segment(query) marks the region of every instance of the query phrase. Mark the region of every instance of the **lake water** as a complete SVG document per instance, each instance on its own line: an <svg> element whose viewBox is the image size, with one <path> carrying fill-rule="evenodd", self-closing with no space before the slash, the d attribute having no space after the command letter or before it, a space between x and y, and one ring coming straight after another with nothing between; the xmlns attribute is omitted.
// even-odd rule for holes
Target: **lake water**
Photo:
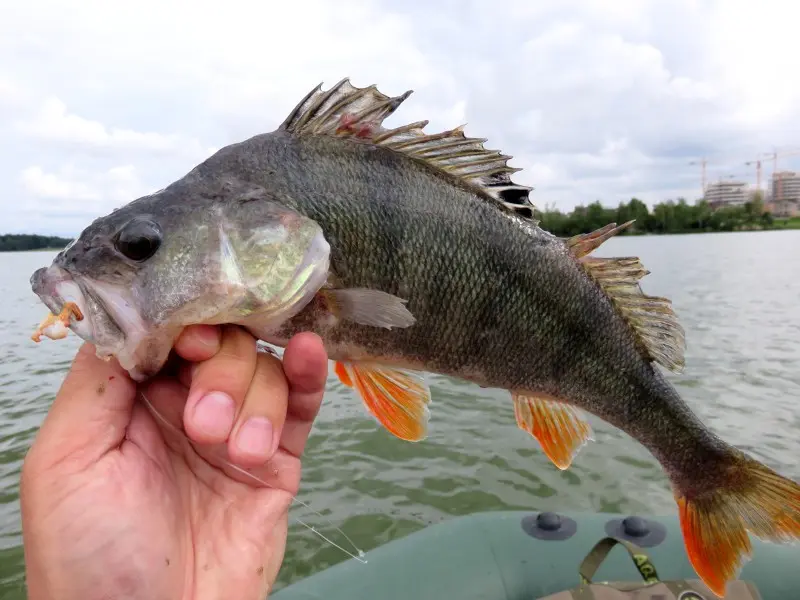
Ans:
<svg viewBox="0 0 800 600"><path fill-rule="evenodd" d="M584 447L571 469L560 472L541 454L534 440L516 428L509 394L432 376L432 435L418 445L400 442L377 425L347 388L331 377L328 393L307 449L300 499L324 515L365 551L425 526L460 515L489 510L549 510L600 511L647 514L676 512L665 474L647 451L632 439L592 418L596 441ZM642 283L646 292L671 298L687 333L687 365L683 375L669 375L689 404L720 435L792 478L800 477L800 231L613 238L598 251L598 255L639 256L651 273ZM33 270L50 262L54 252L0 253L0 333L3 342L0 346L0 598L24 599L18 494L20 465L79 344L77 337L36 345L28 338L46 310L30 291L28 279ZM348 557L295 523L291 526L286 557L279 581L282 586ZM332 528L303 508L291 512L329 534Z"/></svg>

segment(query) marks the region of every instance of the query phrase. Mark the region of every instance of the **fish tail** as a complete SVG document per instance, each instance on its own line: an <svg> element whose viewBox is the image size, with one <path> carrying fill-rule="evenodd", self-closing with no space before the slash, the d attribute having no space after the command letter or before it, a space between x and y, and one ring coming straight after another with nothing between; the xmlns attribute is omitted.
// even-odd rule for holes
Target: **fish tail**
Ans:
<svg viewBox="0 0 800 600"><path fill-rule="evenodd" d="M737 577L738 572L752 552L748 531L763 540L774 542L791 542L800 538L800 485L780 475L765 465L730 446L727 458L721 465L716 484L703 488L697 485L692 492L682 491L677 485L675 496L679 510L680 524L688 557L698 575L718 597L724 597L727 582Z"/></svg>

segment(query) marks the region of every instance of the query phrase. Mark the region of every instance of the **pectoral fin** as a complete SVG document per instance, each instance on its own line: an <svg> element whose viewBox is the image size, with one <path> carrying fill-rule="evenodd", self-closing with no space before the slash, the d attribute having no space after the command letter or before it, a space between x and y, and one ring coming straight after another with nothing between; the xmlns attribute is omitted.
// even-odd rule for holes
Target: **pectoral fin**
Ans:
<svg viewBox="0 0 800 600"><path fill-rule="evenodd" d="M591 428L589 424L574 407L550 398L512 394L516 420L519 427L536 438L547 456L560 470L567 470L581 448L591 437Z"/></svg>
<svg viewBox="0 0 800 600"><path fill-rule="evenodd" d="M401 439L408 441L420 441L426 437L429 414L430 390L422 374L375 364L335 362L335 371L341 382L347 386L355 388L369 411L389 432Z"/></svg>
<svg viewBox="0 0 800 600"><path fill-rule="evenodd" d="M320 292L327 302L331 312L339 318L352 321L361 324L390 329L394 327L404 328L412 325L416 322L415 318L405 306L405 300L391 294L378 290L359 288L350 289L327 289Z"/></svg>

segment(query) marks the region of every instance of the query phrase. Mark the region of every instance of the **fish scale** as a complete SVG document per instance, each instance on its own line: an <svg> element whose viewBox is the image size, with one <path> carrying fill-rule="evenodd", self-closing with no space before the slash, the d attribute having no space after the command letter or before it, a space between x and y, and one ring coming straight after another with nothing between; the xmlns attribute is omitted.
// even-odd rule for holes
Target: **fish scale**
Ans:
<svg viewBox="0 0 800 600"><path fill-rule="evenodd" d="M542 391L574 401L615 422L613 403L597 399L598 383L613 388L601 398L616 399L621 389L631 386L614 367L625 362L612 353L623 347L634 354L634 334L608 304L591 300L601 294L573 261L565 261L562 242L541 230L507 225L509 218L466 189L453 188L447 181L434 181L437 190L414 193L431 185L425 165L394 165L396 158L387 149L380 155L372 148L355 144L341 151L330 148L343 142L322 137L302 140L303 152L314 163L318 154L347 164L339 169L351 175L325 187L342 212L308 200L298 174L284 158L271 156L268 143L257 150L267 163L288 165L285 172L271 170L270 183L283 176L290 196L298 199L291 205L322 225L333 247L349 247L352 236L366 245L340 261L332 259L332 269L341 288L378 288L405 299L417 320L415 327L404 330L377 331L344 320L333 330L313 325L313 307L283 328L279 335L287 339L297 332L311 330L341 346L357 347L375 358L399 355L430 370L466 378L488 387ZM396 229L403 226L408 236L400 248L424 248L425 252L391 252L401 238ZM639 380L650 377L652 369L642 360L637 363ZM369 196L359 193L363 180L379 183ZM454 300L443 310L432 303L440 294ZM364 214L365 227L347 227L355 214ZM479 364L486 376L472 378L464 371ZM257 171L236 174L263 186ZM604 381L598 382L590 366L596 363ZM464 270L461 277L447 265L456 262ZM465 302L467 290L474 294L474 302ZM347 358L331 347L333 357ZM548 320L558 328L541 328ZM228 170L223 164L212 168Z"/></svg>
<svg viewBox="0 0 800 600"><path fill-rule="evenodd" d="M629 433L658 459L672 484L688 558L702 580L720 597L750 551L748 532L776 542L800 538L800 486L720 439L700 421L658 368L680 372L684 365L685 334L668 299L645 295L639 281L648 273L637 257L597 258L591 252L633 223L613 224L563 240L539 228L528 187L513 182L507 156L464 134L462 127L427 135L425 120L388 129L382 124L411 94L388 97L374 87L356 88L346 78L324 92L319 85L297 104L278 129L223 148L166 189L136 200L89 225L77 241L31 277L32 289L52 311L34 336L62 337L66 326L96 345L99 356L115 356L135 380L157 374L182 328L197 323L238 323L263 341L283 346L298 332L313 331L322 338L340 381L354 389L366 408L392 435L411 442L426 438L432 395L423 372L433 372L508 391L517 426L535 439L556 467L566 470L592 435L584 410Z"/></svg>

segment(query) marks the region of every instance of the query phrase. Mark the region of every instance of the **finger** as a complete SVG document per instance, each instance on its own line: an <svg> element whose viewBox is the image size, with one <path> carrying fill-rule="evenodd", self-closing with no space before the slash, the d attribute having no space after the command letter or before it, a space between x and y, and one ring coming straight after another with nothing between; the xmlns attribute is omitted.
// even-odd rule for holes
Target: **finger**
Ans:
<svg viewBox="0 0 800 600"><path fill-rule="evenodd" d="M209 359L216 355L220 348L221 342L221 328L216 326L206 325L193 325L184 329L174 344L174 349L177 354L184 359L189 361L196 362L204 361Z"/></svg>
<svg viewBox="0 0 800 600"><path fill-rule="evenodd" d="M215 326L205 325L193 325L185 328L175 341L165 364L159 372L159 376L177 376L185 386L189 387L194 364L210 359L219 351L221 339L221 329Z"/></svg>
<svg viewBox="0 0 800 600"><path fill-rule="evenodd" d="M183 431L184 425L183 419L184 411L184 402L188 393L188 388L173 378L159 376L142 383L139 388L139 393L148 409L156 411L155 419L168 428L178 432Z"/></svg>
<svg viewBox="0 0 800 600"><path fill-rule="evenodd" d="M294 456L300 457L303 452L314 421L318 414L324 394L328 371L328 358L322 340L316 334L304 332L296 335L288 342L283 359L283 369L286 376L289 388L287 419L280 444L281 447Z"/></svg>
<svg viewBox="0 0 800 600"><path fill-rule="evenodd" d="M85 343L80 348L67 375L62 384L37 436L38 447L46 446L64 457L84 450L88 452L87 460L95 460L122 442L130 419L135 397L136 385L115 359L107 362L97 358L93 344Z"/></svg>
<svg viewBox="0 0 800 600"><path fill-rule="evenodd" d="M288 491L293 495L297 493L300 476L300 465L298 459L283 451L278 452L264 464L253 466L236 464L230 455L229 444L194 444L190 447L185 444L186 438L182 432L183 422L182 401L188 393L188 388L171 378L158 377L140 386L141 397L146 401L147 409L155 419L165 442L175 452L182 454L195 474L209 485L213 485L214 478L222 473L229 478L252 487L267 487ZM147 441L151 435L150 428L141 427L132 441L144 449L158 463L163 459L149 451Z"/></svg>
<svg viewBox="0 0 800 600"><path fill-rule="evenodd" d="M213 444L225 442L230 435L236 416L240 411L255 371L257 351L256 340L243 329L235 326L223 326L219 351L210 359L196 364L184 412L184 424L187 435L196 443Z"/></svg>
<svg viewBox="0 0 800 600"><path fill-rule="evenodd" d="M254 466L264 464L276 451L286 417L289 389L280 361L273 356L259 351L256 370L233 429L228 446L228 453L232 461L241 466Z"/></svg>
<svg viewBox="0 0 800 600"><path fill-rule="evenodd" d="M150 418L142 418L138 428L134 427L138 406L134 408L134 420L128 432L128 438L143 450L158 464L161 459L151 450L159 445L153 444L153 440L160 439L176 453L189 457L186 453L187 448L193 447L195 452L207 459L217 455L225 457L227 453L225 444L192 444L185 431L184 410L189 389L173 378L165 377L158 377L148 381L139 387L139 397L141 401L141 413L146 412Z"/></svg>
<svg viewBox="0 0 800 600"><path fill-rule="evenodd" d="M181 361L181 362L177 370L177 380L188 389L190 389L194 375L200 363Z"/></svg>

